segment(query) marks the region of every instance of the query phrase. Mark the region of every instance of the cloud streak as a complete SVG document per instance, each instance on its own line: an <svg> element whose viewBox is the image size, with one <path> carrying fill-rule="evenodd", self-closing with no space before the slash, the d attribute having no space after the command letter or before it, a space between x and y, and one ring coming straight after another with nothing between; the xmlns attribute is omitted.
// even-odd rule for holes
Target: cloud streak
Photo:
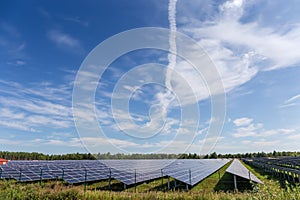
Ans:
<svg viewBox="0 0 300 200"><path fill-rule="evenodd" d="M48 84L38 84L30 87L26 87L16 82L11 82L0 80L0 90L2 94L0 98L1 113L0 118L0 125L3 127L15 129L28 132L39 132L46 127L49 129L62 129L72 127L72 116L70 104L71 88L68 86L58 86L54 87Z"/></svg>
<svg viewBox="0 0 300 200"><path fill-rule="evenodd" d="M236 126L245 126L250 124L250 123L254 120L246 117L242 117L244 118L239 118L234 120L233 122L235 125Z"/></svg>
<svg viewBox="0 0 300 200"><path fill-rule="evenodd" d="M297 101L299 101L300 99L300 94L296 95L288 99L281 105L279 106L282 108L294 106L298 105Z"/></svg>
<svg viewBox="0 0 300 200"><path fill-rule="evenodd" d="M47 34L48 38L53 42L60 48L69 50L70 51L79 52L80 54L83 50L83 48L79 40L70 35L59 30L57 30L53 29L55 30L50 30Z"/></svg>
<svg viewBox="0 0 300 200"><path fill-rule="evenodd" d="M168 12L169 26L170 30L169 37L169 45L168 62L169 60L168 68L166 71L166 87L170 89L172 88L171 84L171 80L172 72L174 68L176 65L176 56L177 52L176 43L176 30L177 32L176 23L176 6L177 0L169 0Z"/></svg>

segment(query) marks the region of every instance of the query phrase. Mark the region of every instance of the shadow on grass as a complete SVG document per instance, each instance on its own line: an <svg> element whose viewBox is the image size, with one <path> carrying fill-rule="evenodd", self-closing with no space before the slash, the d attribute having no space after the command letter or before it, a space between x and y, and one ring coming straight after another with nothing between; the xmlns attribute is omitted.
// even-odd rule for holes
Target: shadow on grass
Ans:
<svg viewBox="0 0 300 200"><path fill-rule="evenodd" d="M166 180L164 180L163 184L158 185L148 190L151 191L168 191L168 181ZM171 181L170 182L170 188L173 188L174 186L175 181L173 180Z"/></svg>
<svg viewBox="0 0 300 200"><path fill-rule="evenodd" d="M114 182L116 183L111 183L110 188L108 184L101 186L96 187L93 189L100 190L119 191L123 191L124 189L124 184L120 182Z"/></svg>
<svg viewBox="0 0 300 200"><path fill-rule="evenodd" d="M261 175L262 176L266 176L268 180L276 180L280 183L280 187L283 188L285 188L286 190L287 186L287 185L284 179L281 177L276 176L270 173L266 172L263 169L250 165L247 166L251 166L252 170L257 173Z"/></svg>
<svg viewBox="0 0 300 200"><path fill-rule="evenodd" d="M122 191L126 190L132 192L136 191L135 190L135 186L137 191L141 190L152 191L160 191L167 187L167 185L166 180L162 188L162 186L161 185L152 187L151 184L159 180L160 179L153 179L155 180L150 180L137 183L136 184L126 185L126 188L124 188L124 184L123 183L116 180L112 181L110 187L109 187L108 183L101 186L95 187L94 188L94 189L99 190L103 190L118 191ZM144 189L143 185L146 184L145 188ZM148 188L149 186L149 190Z"/></svg>
<svg viewBox="0 0 300 200"><path fill-rule="evenodd" d="M230 192L234 191L234 180L233 175L229 173L225 173L221 178L217 184L214 188L215 191L219 191ZM248 180L237 176L236 178L237 182L237 187L238 191L242 192L245 191L253 190L253 186L251 182Z"/></svg>
<svg viewBox="0 0 300 200"><path fill-rule="evenodd" d="M170 180L170 186L168 190L168 181L166 180L164 180L163 184L157 185L157 186L150 189L149 191L161 191L165 192L170 191L175 191L182 192L186 191L186 184L179 181L175 181L174 179L172 180ZM191 189L190 186L189 189Z"/></svg>

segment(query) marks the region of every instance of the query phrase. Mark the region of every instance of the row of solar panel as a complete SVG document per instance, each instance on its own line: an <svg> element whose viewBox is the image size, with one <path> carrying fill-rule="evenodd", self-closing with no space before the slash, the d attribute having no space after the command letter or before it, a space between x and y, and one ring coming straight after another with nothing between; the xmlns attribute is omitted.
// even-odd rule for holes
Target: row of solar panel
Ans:
<svg viewBox="0 0 300 200"><path fill-rule="evenodd" d="M292 168L299 169L300 167L300 157L285 157L287 158L283 158L269 159L265 158L260 161L262 161L267 163L270 164L285 166L290 166Z"/></svg>
<svg viewBox="0 0 300 200"><path fill-rule="evenodd" d="M173 177L175 179L192 186L196 184L229 162L228 159L198 160L116 160L94 161L44 161L40 162L24 161L12 161L8 164L1 167L0 178L13 178L19 181L31 181L61 178L62 179L71 184L80 183L87 181L98 181L110 178L116 179L127 185L130 185L167 176Z"/></svg>
<svg viewBox="0 0 300 200"><path fill-rule="evenodd" d="M277 163L272 160L271 162L267 161L272 159L244 159L244 162L248 163L257 167L262 168L265 170L267 170L275 172L283 172L283 173L287 172L293 174L300 174L300 171L298 167L293 167L289 164L285 163L286 164L278 163Z"/></svg>
<svg viewBox="0 0 300 200"><path fill-rule="evenodd" d="M19 181L32 181L52 179L62 179L68 182L69 183L78 183L86 181L93 181L106 179L108 178L107 174L108 170L107 168L99 168L95 169L91 168L86 169L82 168L76 169L42 169L28 168L24 168L16 169L9 166L4 166L6 167L1 167L2 169L0 173L0 177L3 178L9 179L11 178L15 179Z"/></svg>

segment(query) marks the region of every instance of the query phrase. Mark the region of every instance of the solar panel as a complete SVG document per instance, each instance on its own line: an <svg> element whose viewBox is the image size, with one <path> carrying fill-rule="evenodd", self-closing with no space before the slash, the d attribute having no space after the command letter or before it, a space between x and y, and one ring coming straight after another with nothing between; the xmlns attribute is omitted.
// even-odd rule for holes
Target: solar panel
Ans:
<svg viewBox="0 0 300 200"><path fill-rule="evenodd" d="M234 159L230 166L227 168L226 172L233 174L246 179L251 180L257 183L263 184L263 182L261 181L241 163L238 159Z"/></svg>
<svg viewBox="0 0 300 200"><path fill-rule="evenodd" d="M37 173L34 172L27 168L28 169L22 169L21 173L20 177L21 175L21 180L27 181L31 180L29 181L34 181L42 179L41 178L41 174Z"/></svg>
<svg viewBox="0 0 300 200"><path fill-rule="evenodd" d="M196 159L194 160L179 160L175 162L174 162L169 166L163 169L164 173L165 174L173 178L189 185L193 186L199 182L219 169L231 160L225 159Z"/></svg>
<svg viewBox="0 0 300 200"><path fill-rule="evenodd" d="M111 176L114 178L127 185L130 185L147 181L162 177L161 173L161 169L173 162L175 160L156 160L152 159L154 160L102 160L101 162L103 163L111 169Z"/></svg>
<svg viewBox="0 0 300 200"><path fill-rule="evenodd" d="M1 176L1 178L3 178L7 179L12 178L13 175L18 174L19 174L19 172L13 168L7 165L5 165L1 167L2 171Z"/></svg>

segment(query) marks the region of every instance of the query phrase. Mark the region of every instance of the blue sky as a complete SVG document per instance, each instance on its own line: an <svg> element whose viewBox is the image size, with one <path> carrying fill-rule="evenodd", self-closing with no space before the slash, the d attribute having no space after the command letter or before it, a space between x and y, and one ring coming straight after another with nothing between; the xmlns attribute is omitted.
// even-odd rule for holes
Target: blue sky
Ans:
<svg viewBox="0 0 300 200"><path fill-rule="evenodd" d="M111 1L26 1L1 1L0 9L0 150L15 151L36 151L45 153L100 152L148 153L153 152L180 153L184 151L200 153L203 142L218 141L214 148L206 150L227 153L267 151L299 151L300 131L299 119L300 107L300 49L300 15L297 10L299 3L295 0L287 2L267 0L199 1L193 0L189 1L177 0L175 13L169 7L169 1L156 0L150 1L118 1ZM168 52L155 49L143 49L130 52L113 61L101 78L95 94L95 111L99 125L103 130L105 138L94 135L83 135L77 132L73 118L72 99L73 86L78 71L85 58L100 43L121 32L140 27L155 27L172 28L191 37L209 56L220 74L226 97L224 126L218 138L207 133L209 125L218 119L212 117L211 100L210 95L218 95L208 92L203 79L193 72L190 65L181 58L176 57L176 65L173 66L194 91L196 99L191 99L190 95L175 77L172 83L175 90L184 96L181 102L175 98L177 94L171 93L161 84L146 84L139 88L129 84L120 86L132 92L129 104L130 117L138 127L146 127L151 122L160 127L160 117L165 117L165 122L161 130L153 137L148 136L155 133L146 129L117 124L115 116L122 118L123 114L117 110L117 115L113 115L111 97L118 81L137 66L149 63L159 63L166 68L153 69L152 73L156 73L158 77L165 77L167 66L171 66ZM193 122L182 117L182 107L188 106L191 102L196 103L199 110L199 128ZM82 117L87 119L92 113L82 113ZM149 113L158 119L151 121ZM181 126L181 124L190 125L191 129ZM137 139L128 133L137 134Z"/></svg>

